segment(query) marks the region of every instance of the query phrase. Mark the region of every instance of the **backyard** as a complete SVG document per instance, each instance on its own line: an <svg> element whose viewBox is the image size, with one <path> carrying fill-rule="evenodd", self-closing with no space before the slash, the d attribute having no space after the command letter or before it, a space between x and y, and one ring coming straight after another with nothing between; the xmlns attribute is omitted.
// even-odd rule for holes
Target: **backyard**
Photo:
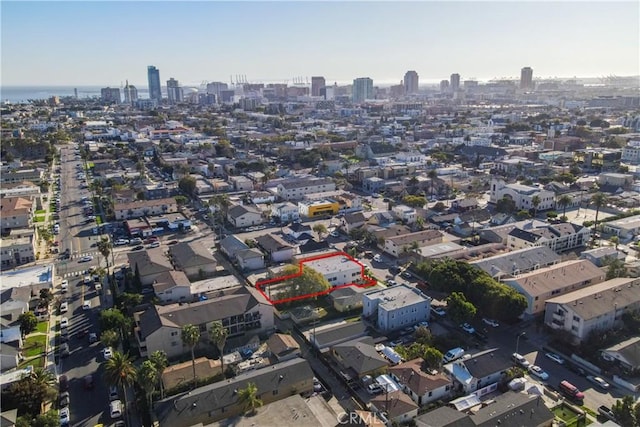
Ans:
<svg viewBox="0 0 640 427"><path fill-rule="evenodd" d="M570 407L565 404L562 404L552 409L552 411L557 419L562 420L565 426L570 427L574 427L585 426L591 424L591 421L585 416L580 414L575 411Z"/></svg>

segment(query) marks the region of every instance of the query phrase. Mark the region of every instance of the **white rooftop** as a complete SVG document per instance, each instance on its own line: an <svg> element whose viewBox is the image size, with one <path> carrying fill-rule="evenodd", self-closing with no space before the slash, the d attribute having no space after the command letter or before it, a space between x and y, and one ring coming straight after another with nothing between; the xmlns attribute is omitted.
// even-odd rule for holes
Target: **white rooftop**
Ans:
<svg viewBox="0 0 640 427"><path fill-rule="evenodd" d="M359 263L352 260L345 256L334 256L306 262L303 264L323 275L326 275L343 271L348 271L356 269L361 270L363 266Z"/></svg>
<svg viewBox="0 0 640 427"><path fill-rule="evenodd" d="M41 283L53 283L54 269L53 264L48 264L44 265L37 265L33 267L11 270L3 271L0 275L0 291L11 289L17 287L29 286Z"/></svg>

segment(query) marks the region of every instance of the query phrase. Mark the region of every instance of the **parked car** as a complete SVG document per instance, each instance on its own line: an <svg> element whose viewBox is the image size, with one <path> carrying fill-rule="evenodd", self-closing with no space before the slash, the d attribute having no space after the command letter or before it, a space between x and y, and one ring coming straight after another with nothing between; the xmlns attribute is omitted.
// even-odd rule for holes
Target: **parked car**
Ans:
<svg viewBox="0 0 640 427"><path fill-rule="evenodd" d="M68 327L69 325L69 321L67 317L62 317L60 321L60 328L63 329Z"/></svg>
<svg viewBox="0 0 640 427"><path fill-rule="evenodd" d="M62 392L59 397L59 406L60 408L64 408L69 406L69 392L67 391L63 392Z"/></svg>
<svg viewBox="0 0 640 427"><path fill-rule="evenodd" d="M537 365L530 365L528 369L529 373L533 376L543 381L545 381L549 379L549 375Z"/></svg>
<svg viewBox="0 0 640 427"><path fill-rule="evenodd" d="M94 382L93 377L91 374L84 377L84 388L90 390L94 388Z"/></svg>
<svg viewBox="0 0 640 427"><path fill-rule="evenodd" d="M160 247L160 242L155 241L157 242L153 242L147 246L149 247L147 248L155 248Z"/></svg>
<svg viewBox="0 0 640 427"><path fill-rule="evenodd" d="M59 413L60 421L60 425L63 426L68 426L70 422L70 414L69 409L70 408L66 407L61 409Z"/></svg>
<svg viewBox="0 0 640 427"><path fill-rule="evenodd" d="M483 318L482 321L486 324L493 327L499 327L499 323L496 321L492 319L487 318Z"/></svg>
<svg viewBox="0 0 640 427"><path fill-rule="evenodd" d="M112 419L118 418L122 416L122 405L120 400L115 400L110 402L109 409L110 415Z"/></svg>
<svg viewBox="0 0 640 427"><path fill-rule="evenodd" d="M603 379L603 378L595 376L587 376L586 378L591 382L593 383L602 389L607 390L610 388L610 384Z"/></svg>
<svg viewBox="0 0 640 427"><path fill-rule="evenodd" d="M555 362L561 365L562 365L566 362L565 361L563 358L556 354L551 352L549 352L545 354L545 358L546 357Z"/></svg>
<svg viewBox="0 0 640 427"><path fill-rule="evenodd" d="M459 326L464 330L464 331L470 334L474 334L475 332L475 328L471 326L471 325L467 323L464 323Z"/></svg>
<svg viewBox="0 0 640 427"><path fill-rule="evenodd" d="M431 312L441 317L445 316L446 315L446 311L441 307L431 307Z"/></svg>
<svg viewBox="0 0 640 427"><path fill-rule="evenodd" d="M119 400L119 396L118 389L116 386L110 386L109 389L109 401Z"/></svg>
<svg viewBox="0 0 640 427"><path fill-rule="evenodd" d="M64 358L68 357L70 354L69 346L68 343L64 342L66 343L62 343L59 348L61 357Z"/></svg>
<svg viewBox="0 0 640 427"><path fill-rule="evenodd" d="M93 260L93 256L89 256L91 255L87 256L84 256L79 259L78 262L81 263L89 262Z"/></svg>
<svg viewBox="0 0 640 427"><path fill-rule="evenodd" d="M605 418L616 423L618 422L612 410L606 406L603 405L598 408L598 413Z"/></svg>
<svg viewBox="0 0 640 427"><path fill-rule="evenodd" d="M68 379L66 375L60 375L58 379L59 387L59 391L62 392L66 392L68 389Z"/></svg>
<svg viewBox="0 0 640 427"><path fill-rule="evenodd" d="M113 355L113 352L111 348L109 347L105 347L103 351L103 356L105 360L109 360Z"/></svg>
<svg viewBox="0 0 640 427"><path fill-rule="evenodd" d="M82 306L83 310L90 310L91 308L91 302L89 301L84 301Z"/></svg>
<svg viewBox="0 0 640 427"><path fill-rule="evenodd" d="M94 343L98 341L98 338L96 333L89 333L89 342L90 344Z"/></svg>
<svg viewBox="0 0 640 427"><path fill-rule="evenodd" d="M513 353L512 356L512 360L521 367L525 369L526 369L530 366L530 362L527 361L526 358L518 353Z"/></svg>
<svg viewBox="0 0 640 427"><path fill-rule="evenodd" d="M141 245L138 245L134 247L133 246L132 251L136 251L144 249L145 248Z"/></svg>
<svg viewBox="0 0 640 427"><path fill-rule="evenodd" d="M384 391L383 387L379 384L378 383L374 383L367 386L367 392L371 395L375 395L382 394Z"/></svg>

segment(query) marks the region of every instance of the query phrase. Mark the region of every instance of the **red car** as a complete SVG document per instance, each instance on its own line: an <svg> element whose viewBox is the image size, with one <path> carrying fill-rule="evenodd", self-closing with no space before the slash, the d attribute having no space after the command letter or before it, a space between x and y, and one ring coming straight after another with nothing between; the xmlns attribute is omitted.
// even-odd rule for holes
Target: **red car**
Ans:
<svg viewBox="0 0 640 427"><path fill-rule="evenodd" d="M59 241L54 241L52 245L56 247L59 246Z"/></svg>

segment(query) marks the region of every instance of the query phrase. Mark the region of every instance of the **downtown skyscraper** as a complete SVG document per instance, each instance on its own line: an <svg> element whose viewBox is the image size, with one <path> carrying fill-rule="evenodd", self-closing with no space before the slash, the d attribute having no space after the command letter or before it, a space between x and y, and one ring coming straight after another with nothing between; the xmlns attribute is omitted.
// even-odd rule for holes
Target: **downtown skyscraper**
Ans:
<svg viewBox="0 0 640 427"><path fill-rule="evenodd" d="M530 67L525 67L521 69L520 86L521 89L533 89L533 69Z"/></svg>
<svg viewBox="0 0 640 427"><path fill-rule="evenodd" d="M373 79L366 77L362 78L357 78L353 80L352 95L352 101L355 103L362 103L368 99L373 99Z"/></svg>
<svg viewBox="0 0 640 427"><path fill-rule="evenodd" d="M404 94L414 94L418 92L419 88L419 77L416 71L407 71L404 76L404 81L403 79L404 87Z"/></svg>
<svg viewBox="0 0 640 427"><path fill-rule="evenodd" d="M159 103L161 102L162 98L159 70L154 66L149 65L148 68L148 77L149 99L155 100Z"/></svg>

